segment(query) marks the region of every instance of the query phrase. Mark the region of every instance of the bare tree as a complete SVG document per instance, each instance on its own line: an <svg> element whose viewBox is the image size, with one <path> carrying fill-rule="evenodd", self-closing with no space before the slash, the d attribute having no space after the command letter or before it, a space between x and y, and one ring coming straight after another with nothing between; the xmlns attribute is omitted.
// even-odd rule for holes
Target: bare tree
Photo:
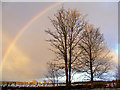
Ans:
<svg viewBox="0 0 120 90"><path fill-rule="evenodd" d="M80 33L83 29L85 26L86 25L84 20L86 16L84 16L77 11L76 9L74 10L69 10L71 9L66 10L62 7L55 15L55 19L50 19L55 29L55 31L52 31L48 29L46 32L53 37L51 38L53 39L48 40L53 48L52 50L54 51L56 55L59 60L64 60L64 66L66 77L66 87L69 87L71 84L71 67L72 63L74 63L77 59L81 52L79 51L78 50L78 44L80 41Z"/></svg>
<svg viewBox="0 0 120 90"><path fill-rule="evenodd" d="M54 87L57 80L57 83L58 83L58 78L60 75L60 69L56 67L56 64L52 62L49 62L47 63L48 67L48 73L44 76L47 76L45 77L49 79L47 80L50 80L53 84ZM57 84L57 85L58 85L58 84Z"/></svg>
<svg viewBox="0 0 120 90"><path fill-rule="evenodd" d="M99 28L94 28L93 25L86 25L84 32L81 35L81 40L79 44L79 48L82 52L80 58L79 57L79 61L76 62L75 65L76 65L75 69L79 72L83 72L87 73L86 76L87 74L89 78L90 76L91 82L92 85L94 79L96 78L100 78L111 69L111 65L110 67L111 63L110 62L112 57L111 56L110 51L107 47L107 46L104 41L103 34L102 35L99 31Z"/></svg>

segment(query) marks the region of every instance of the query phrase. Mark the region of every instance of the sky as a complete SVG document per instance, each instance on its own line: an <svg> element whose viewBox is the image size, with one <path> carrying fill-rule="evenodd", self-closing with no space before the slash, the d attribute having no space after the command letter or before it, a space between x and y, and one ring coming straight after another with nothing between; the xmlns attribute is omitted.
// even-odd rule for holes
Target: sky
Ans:
<svg viewBox="0 0 120 90"><path fill-rule="evenodd" d="M61 3L50 9L34 21L22 34L17 40L6 59L2 64L2 80L18 80L16 81L22 80L26 81L27 80L39 79L44 78L44 75L47 71L47 67L46 62L47 62L54 59L54 54L50 51L49 50L50 46L48 42L45 41L50 38L45 32L49 27L52 31L54 29L48 17L53 18L56 11L62 7L63 4L66 9L73 9L77 8L78 11L84 15L88 14L87 18L86 19L90 24L94 24L95 27L99 27L102 34L103 32L105 40L109 47L112 51L115 57L113 62L117 63L117 54L118 47L117 49L118 43L118 6L117 2L77 2L72 3L74 2L69 3L67 2L65 3ZM14 39L15 37L24 26L27 23L35 16L46 8L49 8L51 4L52 6L55 2L3 2L2 5L2 56L3 58L8 48Z"/></svg>

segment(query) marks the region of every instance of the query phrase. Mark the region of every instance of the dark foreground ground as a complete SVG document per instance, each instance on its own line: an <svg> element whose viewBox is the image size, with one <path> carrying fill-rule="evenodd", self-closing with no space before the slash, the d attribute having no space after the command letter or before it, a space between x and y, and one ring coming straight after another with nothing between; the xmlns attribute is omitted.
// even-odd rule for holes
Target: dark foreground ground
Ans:
<svg viewBox="0 0 120 90"><path fill-rule="evenodd" d="M60 86L58 87L2 87L1 90L66 90L65 86ZM84 87L76 86L73 87L72 86L70 90L120 90L120 88L94 88L92 89Z"/></svg>

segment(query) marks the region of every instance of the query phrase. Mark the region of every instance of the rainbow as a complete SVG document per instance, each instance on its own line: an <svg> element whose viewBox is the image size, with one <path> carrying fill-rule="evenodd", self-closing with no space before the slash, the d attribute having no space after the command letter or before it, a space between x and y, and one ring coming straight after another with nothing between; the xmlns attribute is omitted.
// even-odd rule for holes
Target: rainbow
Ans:
<svg viewBox="0 0 120 90"><path fill-rule="evenodd" d="M32 26L33 21L34 22L41 16L51 9L58 5L62 3L63 2L56 2L54 3L48 7L46 8L36 15L30 20L20 29L18 33L13 40L6 51L3 57L1 62L0 69L2 69L2 66L4 62L5 62L11 51L17 41L25 31L26 29L27 31L27 29L31 24Z"/></svg>

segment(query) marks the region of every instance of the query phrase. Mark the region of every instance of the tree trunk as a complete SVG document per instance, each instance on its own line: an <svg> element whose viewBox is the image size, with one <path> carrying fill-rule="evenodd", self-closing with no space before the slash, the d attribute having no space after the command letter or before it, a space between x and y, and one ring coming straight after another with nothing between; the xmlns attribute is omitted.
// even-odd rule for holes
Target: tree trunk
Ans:
<svg viewBox="0 0 120 90"><path fill-rule="evenodd" d="M70 36L69 39L70 37L70 41L69 48L70 46L69 55L69 88L71 88L71 65L72 53L72 48L71 50L72 46L72 38L73 30L73 26L72 24Z"/></svg>
<svg viewBox="0 0 120 90"><path fill-rule="evenodd" d="M65 67L66 79L66 88L68 88L68 73L67 62L65 63Z"/></svg>
<svg viewBox="0 0 120 90"><path fill-rule="evenodd" d="M71 87L71 64L69 67L69 87Z"/></svg>
<svg viewBox="0 0 120 90"><path fill-rule="evenodd" d="M91 47L90 50L90 66L91 78L91 88L93 88L93 75L92 62L92 58Z"/></svg>
<svg viewBox="0 0 120 90"><path fill-rule="evenodd" d="M93 73L92 66L92 62L90 60L90 65L91 77L91 88L93 88Z"/></svg>
<svg viewBox="0 0 120 90"><path fill-rule="evenodd" d="M69 89L71 86L71 63L69 66Z"/></svg>
<svg viewBox="0 0 120 90"><path fill-rule="evenodd" d="M66 79L66 90L68 89L68 65L67 52L67 35L66 32L64 37L65 41L65 54L64 58L65 62L65 67Z"/></svg>
<svg viewBox="0 0 120 90"><path fill-rule="evenodd" d="M58 85L58 75L57 77L57 87Z"/></svg>
<svg viewBox="0 0 120 90"><path fill-rule="evenodd" d="M69 58L69 89L71 86L71 45L70 45Z"/></svg>

